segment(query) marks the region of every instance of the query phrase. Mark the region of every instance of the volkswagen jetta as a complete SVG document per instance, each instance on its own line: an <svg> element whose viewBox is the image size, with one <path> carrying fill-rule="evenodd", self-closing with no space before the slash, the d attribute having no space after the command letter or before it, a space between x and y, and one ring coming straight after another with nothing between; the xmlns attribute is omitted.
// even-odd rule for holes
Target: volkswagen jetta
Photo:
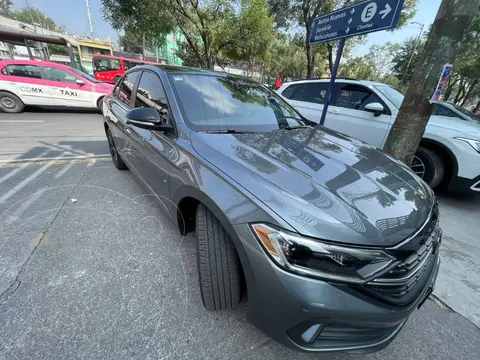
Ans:
<svg viewBox="0 0 480 360"><path fill-rule="evenodd" d="M198 273L203 304L209 310L222 310L234 307L244 298L248 298L248 320L274 339L297 350L373 352L384 348L395 338L412 312L422 305L433 289L438 270L441 233L438 222L438 206L432 190L406 166L367 144L323 127L314 127L276 94L265 87L248 79L204 70L165 66L138 66L124 75L103 103L104 125L114 165L119 169L129 169L158 199L161 206L183 234L196 232Z"/></svg>

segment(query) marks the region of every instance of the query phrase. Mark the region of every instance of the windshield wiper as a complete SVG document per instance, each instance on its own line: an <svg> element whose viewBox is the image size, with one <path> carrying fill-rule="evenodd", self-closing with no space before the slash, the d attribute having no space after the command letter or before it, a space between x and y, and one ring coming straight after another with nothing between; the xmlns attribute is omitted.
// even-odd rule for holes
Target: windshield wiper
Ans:
<svg viewBox="0 0 480 360"><path fill-rule="evenodd" d="M240 134L251 133L247 131L243 131L231 129L227 129L225 130L210 130L204 131L202 132L209 133L214 133L231 134Z"/></svg>
<svg viewBox="0 0 480 360"><path fill-rule="evenodd" d="M286 126L280 127L279 131L280 130L293 130L305 128L312 128L311 126L305 125L300 125L296 126Z"/></svg>

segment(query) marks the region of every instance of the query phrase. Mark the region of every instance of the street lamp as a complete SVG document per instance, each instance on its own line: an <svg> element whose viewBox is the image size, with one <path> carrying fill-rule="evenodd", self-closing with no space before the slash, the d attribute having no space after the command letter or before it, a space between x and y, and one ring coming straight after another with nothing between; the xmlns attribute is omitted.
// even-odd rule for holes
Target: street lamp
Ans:
<svg viewBox="0 0 480 360"><path fill-rule="evenodd" d="M415 42L411 57L410 58L407 66L405 70L401 81L400 84L403 84L406 74L407 74L414 56L417 46L419 43L421 36L422 36L425 25L418 22L412 22L409 24L415 24L420 26L421 28L420 32Z"/></svg>

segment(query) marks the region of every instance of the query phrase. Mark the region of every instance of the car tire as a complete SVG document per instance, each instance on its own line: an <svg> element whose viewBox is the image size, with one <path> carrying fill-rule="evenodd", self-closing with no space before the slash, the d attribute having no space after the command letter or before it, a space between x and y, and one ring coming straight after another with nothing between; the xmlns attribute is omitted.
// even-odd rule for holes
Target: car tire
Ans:
<svg viewBox="0 0 480 360"><path fill-rule="evenodd" d="M11 93L7 92L0 92L0 110L7 113L18 113L22 112L25 106L21 99L19 98L15 95Z"/></svg>
<svg viewBox="0 0 480 360"><path fill-rule="evenodd" d="M202 204L199 204L196 211L197 262L200 288L203 304L207 310L223 310L233 308L240 302L241 296L242 273L239 259L233 243L225 230L213 213Z"/></svg>
<svg viewBox="0 0 480 360"><path fill-rule="evenodd" d="M424 174L422 178L432 189L436 188L441 182L444 176L445 172L445 166L439 154L433 150L423 147L419 147L415 155L414 161L420 161L424 168ZM412 170L416 171L415 170L412 163Z"/></svg>
<svg viewBox="0 0 480 360"><path fill-rule="evenodd" d="M110 151L111 157L112 155L112 160L116 168L120 170L125 170L128 168L127 167L118 153L114 139L109 128L106 132Z"/></svg>
<svg viewBox="0 0 480 360"><path fill-rule="evenodd" d="M104 96L101 96L97 101L97 107L100 113L103 114L103 102Z"/></svg>

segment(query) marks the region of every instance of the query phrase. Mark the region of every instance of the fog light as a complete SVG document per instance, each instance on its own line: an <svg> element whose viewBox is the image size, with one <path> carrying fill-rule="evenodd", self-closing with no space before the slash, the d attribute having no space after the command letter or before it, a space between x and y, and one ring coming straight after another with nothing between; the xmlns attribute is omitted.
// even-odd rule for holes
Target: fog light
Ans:
<svg viewBox="0 0 480 360"><path fill-rule="evenodd" d="M306 342L307 343L311 343L316 339L323 328L323 325L321 324L315 324L308 328L301 336L302 340Z"/></svg>

